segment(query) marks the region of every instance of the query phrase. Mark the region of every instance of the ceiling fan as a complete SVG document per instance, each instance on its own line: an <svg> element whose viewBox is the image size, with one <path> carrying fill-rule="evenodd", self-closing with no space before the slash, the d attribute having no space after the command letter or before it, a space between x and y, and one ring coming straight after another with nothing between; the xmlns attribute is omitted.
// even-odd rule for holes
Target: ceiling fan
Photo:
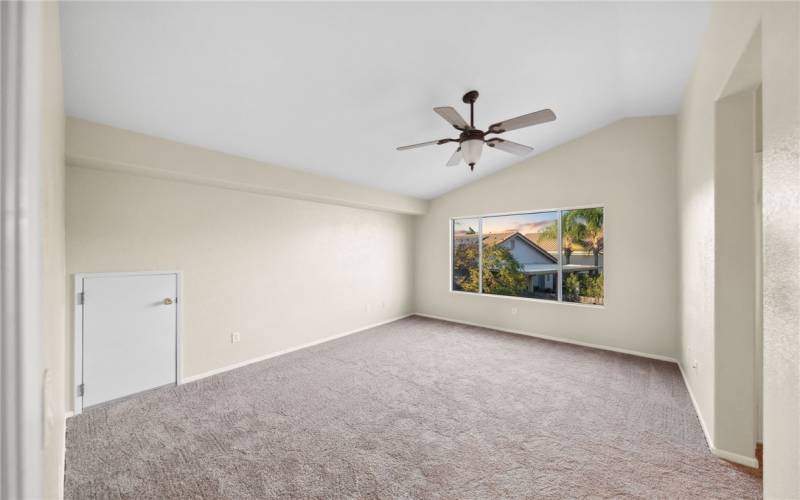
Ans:
<svg viewBox="0 0 800 500"><path fill-rule="evenodd" d="M478 90L471 90L464 95L462 101L470 105L470 120L469 124L453 107L437 107L433 110L447 121L455 128L461 132L458 139L447 138L400 147L396 150L407 150L426 146L457 142L459 146L448 161L446 166L456 166L463 160L469 165L471 172L480 158L483 145L502 150L516 155L523 156L532 152L533 148L498 137L486 138L490 134L501 134L505 132L552 121L557 118L551 109L545 109L493 124L489 126L486 132L474 127L474 104L479 95Z"/></svg>

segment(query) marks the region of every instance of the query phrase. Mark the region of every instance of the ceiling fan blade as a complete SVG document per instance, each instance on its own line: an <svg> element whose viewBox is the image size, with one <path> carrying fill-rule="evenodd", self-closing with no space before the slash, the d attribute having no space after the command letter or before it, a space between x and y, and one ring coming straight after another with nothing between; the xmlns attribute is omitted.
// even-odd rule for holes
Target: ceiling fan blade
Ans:
<svg viewBox="0 0 800 500"><path fill-rule="evenodd" d="M448 139L443 139L431 141L410 145L399 147L395 149L400 151L433 145L442 144L449 142L458 142L454 139Z"/></svg>
<svg viewBox="0 0 800 500"><path fill-rule="evenodd" d="M437 107L433 110L456 128L460 130L464 130L469 126L463 117L459 114L457 110L451 107Z"/></svg>
<svg viewBox="0 0 800 500"><path fill-rule="evenodd" d="M462 161L463 157L460 145L450 158L446 164L449 167L456 166Z"/></svg>
<svg viewBox="0 0 800 500"><path fill-rule="evenodd" d="M490 147L502 150L506 152L520 156L524 156L531 153L534 149L531 147L499 138L494 138L485 142Z"/></svg>
<svg viewBox="0 0 800 500"><path fill-rule="evenodd" d="M544 109L539 111L531 113L493 124L489 128L487 133L500 133L539 124L554 121L556 117L553 111L549 109Z"/></svg>

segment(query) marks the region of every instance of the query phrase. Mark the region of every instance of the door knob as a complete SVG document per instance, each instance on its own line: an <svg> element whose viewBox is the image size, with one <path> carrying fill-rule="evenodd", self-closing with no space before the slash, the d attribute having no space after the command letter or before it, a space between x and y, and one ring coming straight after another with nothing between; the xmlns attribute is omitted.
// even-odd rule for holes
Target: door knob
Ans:
<svg viewBox="0 0 800 500"><path fill-rule="evenodd" d="M169 305L173 304L173 299L171 298L165 298L163 301L163 302L165 305Z"/></svg>

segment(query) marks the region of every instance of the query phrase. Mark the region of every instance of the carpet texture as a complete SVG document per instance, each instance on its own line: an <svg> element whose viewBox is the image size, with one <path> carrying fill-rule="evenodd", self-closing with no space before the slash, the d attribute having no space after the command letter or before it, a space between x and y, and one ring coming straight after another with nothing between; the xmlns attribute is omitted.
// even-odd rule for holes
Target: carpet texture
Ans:
<svg viewBox="0 0 800 500"><path fill-rule="evenodd" d="M413 316L377 328L181 386L164 388L85 411L67 421L66 498L478 498L648 497L673 498L760 498L761 480L710 454L677 366L669 363Z"/></svg>

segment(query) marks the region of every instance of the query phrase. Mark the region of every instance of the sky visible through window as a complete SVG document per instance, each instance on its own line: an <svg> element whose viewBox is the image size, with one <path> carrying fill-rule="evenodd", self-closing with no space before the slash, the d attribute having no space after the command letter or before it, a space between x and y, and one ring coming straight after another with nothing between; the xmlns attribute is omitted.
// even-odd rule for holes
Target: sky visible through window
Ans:
<svg viewBox="0 0 800 500"><path fill-rule="evenodd" d="M454 220L454 235L459 236L473 234L477 236L479 225L478 219L462 219L458 220Z"/></svg>
<svg viewBox="0 0 800 500"><path fill-rule="evenodd" d="M511 215L487 217L483 219L483 234L493 234L511 231L516 231L525 234L541 232L545 227L556 222L557 216L556 212L545 212L543 213L519 214Z"/></svg>

